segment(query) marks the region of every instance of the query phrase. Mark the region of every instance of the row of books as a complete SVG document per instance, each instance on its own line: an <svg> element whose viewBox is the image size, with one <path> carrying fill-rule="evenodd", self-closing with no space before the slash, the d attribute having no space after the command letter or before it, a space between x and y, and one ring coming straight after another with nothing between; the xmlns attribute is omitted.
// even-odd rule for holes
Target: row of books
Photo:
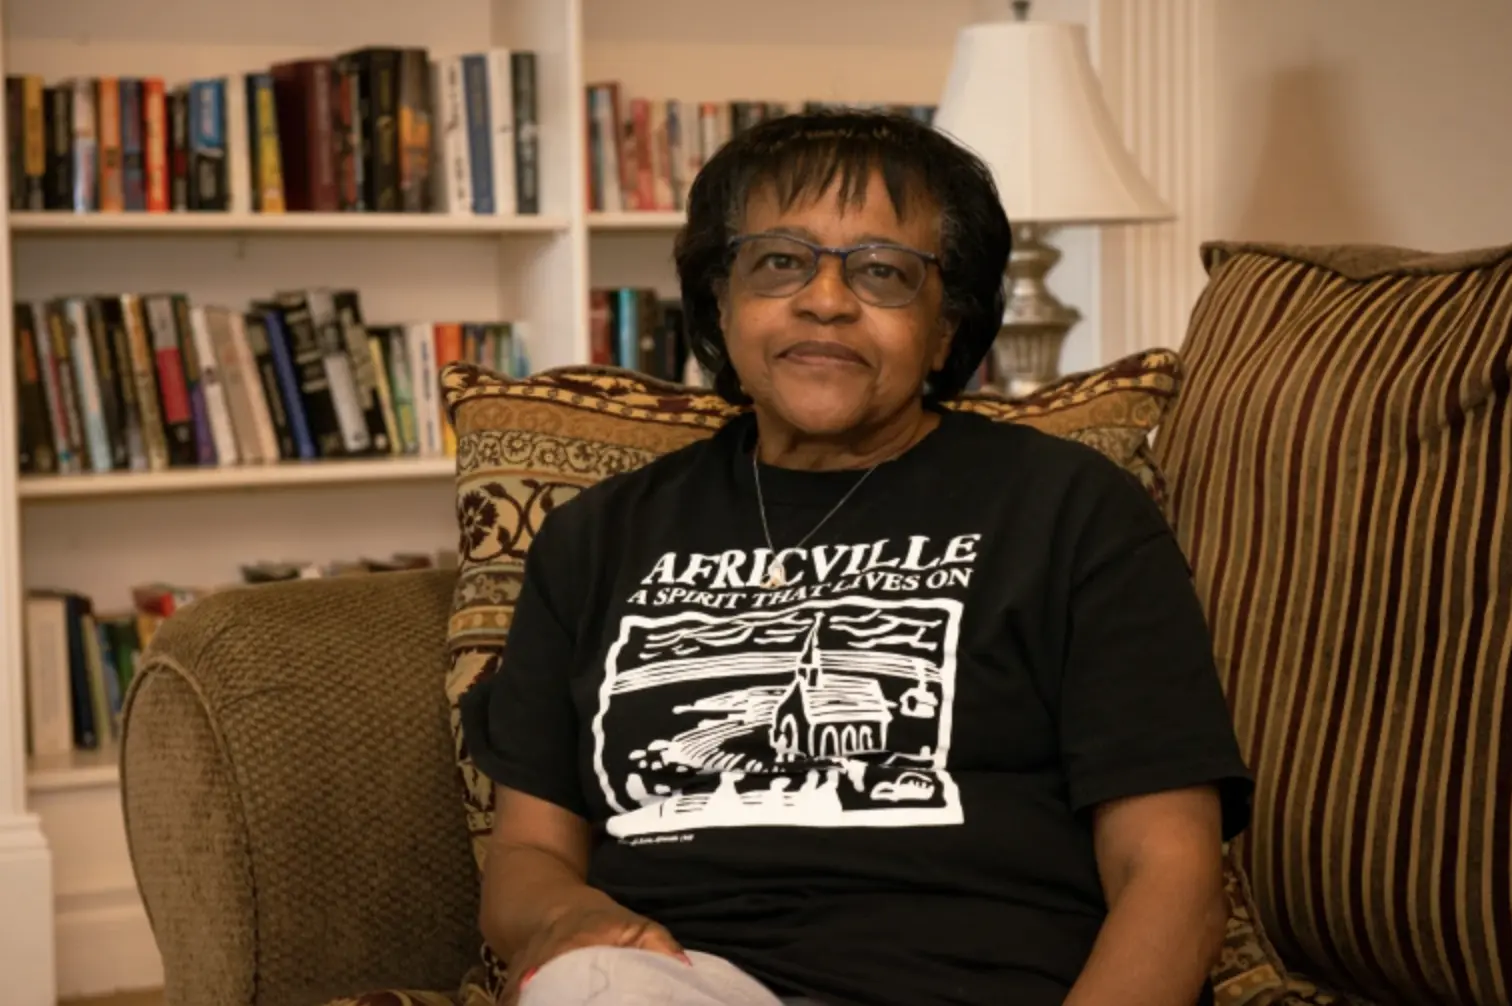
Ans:
<svg viewBox="0 0 1512 1006"><path fill-rule="evenodd" d="M434 58L425 48L369 47L327 57L292 60L257 70L169 85L163 77L79 77L49 82L39 75L6 76L11 209L86 212L254 211L387 212L508 215L540 213L535 53L527 50L496 49Z"/></svg>
<svg viewBox="0 0 1512 1006"><path fill-rule="evenodd" d="M588 160L588 210L605 212L685 210L691 183L705 162L732 137L755 123L798 110L799 104L770 101L696 101L628 96L618 81L593 83L586 86L586 124ZM801 104L804 111L851 107L886 111L932 123L936 109L931 105L858 104L810 101Z"/></svg>
<svg viewBox="0 0 1512 1006"><path fill-rule="evenodd" d="M21 472L31 474L106 473L392 455L454 456L456 439L441 404L437 374L445 364L462 359L511 376L530 372L522 327L512 322L416 321L394 324L365 324L357 291L316 288L281 291L242 308L195 303L179 292L62 297L13 306Z"/></svg>
<svg viewBox="0 0 1512 1006"><path fill-rule="evenodd" d="M27 739L28 755L44 758L107 747L119 740L122 700L134 676L142 652L164 620L189 603L225 586L206 588L150 582L133 588L130 610L98 611L90 596L72 590L28 590L23 619ZM283 580L456 566L455 553L399 553L382 560L364 559L326 563L296 562L257 562L242 566L239 585L265 583Z"/></svg>
<svg viewBox="0 0 1512 1006"><path fill-rule="evenodd" d="M651 288L622 287L618 288L596 288L590 291L590 359L593 364L618 367L643 373L654 378L697 386L703 383L700 370L689 349L685 333L683 308L680 301L663 299Z"/></svg>

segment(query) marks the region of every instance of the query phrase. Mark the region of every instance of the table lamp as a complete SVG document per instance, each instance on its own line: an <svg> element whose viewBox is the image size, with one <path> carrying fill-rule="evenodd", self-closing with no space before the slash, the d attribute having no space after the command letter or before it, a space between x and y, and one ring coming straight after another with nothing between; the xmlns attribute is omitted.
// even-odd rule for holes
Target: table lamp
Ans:
<svg viewBox="0 0 1512 1006"><path fill-rule="evenodd" d="M1024 395L1058 376L1060 352L1068 331L1080 320L1080 313L1059 301L1044 283L1061 254L1044 239L1052 228L1170 220L1174 215L1135 163L1106 104L1090 60L1086 31L1082 25L1028 20L1029 2L1013 2L1015 20L973 24L959 31L948 78L934 121L936 127L981 157L991 171L1014 232L1004 323L994 347L997 376L1008 395Z"/></svg>

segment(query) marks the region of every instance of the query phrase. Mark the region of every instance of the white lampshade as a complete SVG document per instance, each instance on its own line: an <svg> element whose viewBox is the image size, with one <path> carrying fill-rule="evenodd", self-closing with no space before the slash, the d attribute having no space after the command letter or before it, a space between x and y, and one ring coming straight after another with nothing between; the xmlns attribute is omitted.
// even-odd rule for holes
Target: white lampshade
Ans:
<svg viewBox="0 0 1512 1006"><path fill-rule="evenodd" d="M1030 21L1005 21L972 25L959 32L949 77L934 120L935 126L980 156L991 169L1010 222L1048 225L1089 224L1166 220L1175 215L1142 174L1125 145L1106 103L1090 61L1085 28L1076 24Z"/></svg>

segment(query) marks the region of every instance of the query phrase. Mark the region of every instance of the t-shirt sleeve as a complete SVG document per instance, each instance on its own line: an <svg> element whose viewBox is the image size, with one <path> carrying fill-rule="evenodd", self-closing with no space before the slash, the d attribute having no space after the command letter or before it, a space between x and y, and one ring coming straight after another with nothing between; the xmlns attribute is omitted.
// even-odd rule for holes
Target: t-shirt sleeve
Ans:
<svg viewBox="0 0 1512 1006"><path fill-rule="evenodd" d="M1229 840L1249 825L1252 780L1242 758L1215 665L1210 634L1192 582L1190 568L1161 511L1132 477L1108 464L1091 479L1094 502L1075 531L1059 712L1062 756L1073 806L1078 812L1114 799L1204 784L1217 785L1222 801L1224 837Z"/></svg>
<svg viewBox="0 0 1512 1006"><path fill-rule="evenodd" d="M465 745L477 768L498 784L542 799L586 818L588 813L577 770L579 725L570 687L570 671L574 664L575 599L582 591L573 553L552 514L543 523L527 554L522 582L506 642L496 670L468 690L458 704Z"/></svg>

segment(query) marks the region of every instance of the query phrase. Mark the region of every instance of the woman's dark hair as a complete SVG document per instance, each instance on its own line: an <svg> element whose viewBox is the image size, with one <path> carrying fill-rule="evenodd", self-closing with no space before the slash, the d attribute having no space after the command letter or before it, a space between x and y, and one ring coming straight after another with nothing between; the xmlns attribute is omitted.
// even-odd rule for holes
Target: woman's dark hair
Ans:
<svg viewBox="0 0 1512 1006"><path fill-rule="evenodd" d="M862 202L872 173L879 170L895 212L902 218L913 204L939 208L941 215L941 264L945 311L958 325L945 366L929 376L928 400L951 399L966 387L1001 327L1005 300L1004 275L1012 245L1012 230L987 167L974 155L924 122L892 113L848 110L808 112L766 120L740 133L713 155L694 180L688 199L687 222L677 238L675 253L690 350L714 379L714 389L732 404L750 403L729 360L719 316L718 291L730 274L730 241L743 218L747 199L758 186L771 185L782 208L822 194L835 183L846 206Z"/></svg>

